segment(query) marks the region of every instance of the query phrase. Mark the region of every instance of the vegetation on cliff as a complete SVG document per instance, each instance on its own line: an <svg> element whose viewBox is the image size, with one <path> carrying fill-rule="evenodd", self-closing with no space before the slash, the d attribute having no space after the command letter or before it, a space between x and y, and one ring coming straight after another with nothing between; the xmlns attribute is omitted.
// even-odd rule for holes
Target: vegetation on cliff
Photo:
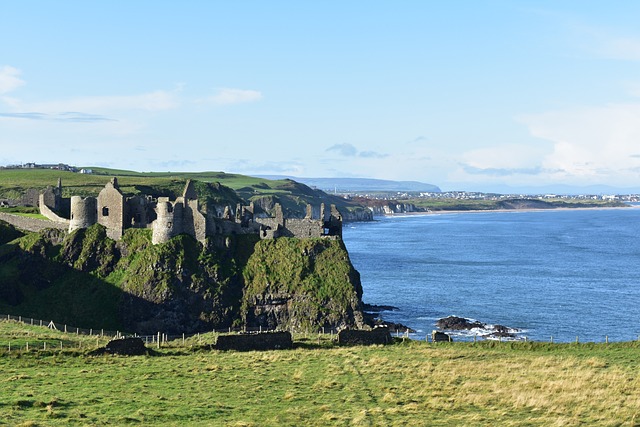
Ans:
<svg viewBox="0 0 640 427"><path fill-rule="evenodd" d="M261 242L254 234L211 238L203 245L187 235L180 235L163 244L151 245L150 230L128 229L121 240L116 242L107 237L104 227L99 224L67 234L58 230L47 230L22 236L10 226L0 222L6 243L0 246L0 312L54 320L76 326L126 330L144 333L160 331L174 333L208 330L233 326L248 326L314 328L325 326L355 325L361 323L360 300L362 293L359 278L341 241L324 239L305 240L284 238ZM256 316L255 301L261 301L261 309L269 311L265 301L274 293L287 302L287 310L277 310L278 316ZM261 272L261 264L269 267L268 273Z"/></svg>
<svg viewBox="0 0 640 427"><path fill-rule="evenodd" d="M342 240L317 239L287 239L265 240L258 242L244 269L245 286L242 307L246 323L268 326L280 325L296 329L311 330L323 327L362 325L363 319L360 309L362 293L359 273L353 268Z"/></svg>
<svg viewBox="0 0 640 427"><path fill-rule="evenodd" d="M0 221L0 245L4 245L4 244L13 240L19 237L23 236L23 233L18 230L14 227L6 222Z"/></svg>

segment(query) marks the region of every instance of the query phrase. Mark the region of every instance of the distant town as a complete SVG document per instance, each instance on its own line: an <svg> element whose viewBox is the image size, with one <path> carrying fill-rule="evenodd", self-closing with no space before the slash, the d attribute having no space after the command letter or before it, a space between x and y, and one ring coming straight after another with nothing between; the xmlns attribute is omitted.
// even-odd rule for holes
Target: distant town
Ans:
<svg viewBox="0 0 640 427"><path fill-rule="evenodd" d="M377 200L394 200L398 201L402 200L425 199L458 200L493 200L497 201L501 200L516 199L544 200L555 201L561 200L608 201L613 202L617 201L622 202L640 202L640 194L574 194L570 195L564 194L504 194L462 191L443 191L441 192L393 192L380 193L376 192L360 193L343 193L342 196L348 198L361 198Z"/></svg>
<svg viewBox="0 0 640 427"><path fill-rule="evenodd" d="M20 165L12 165L0 166L0 169L43 169L56 170L67 171L77 173L90 174L94 172L91 169L83 168L77 168L77 167L62 163L54 164L43 164L29 163L25 163Z"/></svg>
<svg viewBox="0 0 640 427"><path fill-rule="evenodd" d="M640 194L518 194L504 194L462 191L420 192L380 192L374 191L357 193L353 192L342 191L337 193L345 198L364 198L374 200L392 200L427 199L458 200L505 200L509 199L554 200L587 200L615 202L640 202ZM25 163L20 165L12 165L0 166L0 169L48 169L66 171L85 174L92 174L94 170L87 168L81 168L63 163L50 164Z"/></svg>

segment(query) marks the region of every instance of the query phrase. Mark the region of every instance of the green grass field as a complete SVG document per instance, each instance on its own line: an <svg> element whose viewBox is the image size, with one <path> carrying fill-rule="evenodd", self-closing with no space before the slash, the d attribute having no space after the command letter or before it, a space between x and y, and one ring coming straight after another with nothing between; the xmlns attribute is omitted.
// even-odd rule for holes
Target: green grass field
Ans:
<svg viewBox="0 0 640 427"><path fill-rule="evenodd" d="M42 189L56 185L58 178L61 178L63 185L63 194L66 198L71 195L96 195L113 176L117 176L122 191L126 193L137 193L136 186L146 187L169 188L177 186L177 190L181 191L187 178L207 182L219 182L235 190L245 187L256 186L256 192L262 188L266 191L283 183L286 181L273 181L233 174L227 174L222 172L182 173L178 172L174 173L168 172L164 173L152 172L145 173L129 171L94 168L94 174L83 174L64 171L41 169L0 169L0 194L10 194L10 192L23 192L30 188Z"/></svg>
<svg viewBox="0 0 640 427"><path fill-rule="evenodd" d="M377 426L495 426L577 426L581 425L640 426L640 343L582 344L509 343L447 343L401 342L389 346L353 347L341 348L329 341L329 337L296 336L296 349L264 352L222 352L197 349L195 338L160 348L157 356L87 356L87 350L104 343L104 339L79 336L1 321L0 329L0 425L23 426L89 425L298 426L304 425ZM25 339L31 340L31 350L24 350ZM12 352L6 350L9 342L14 343ZM200 340L211 340L212 336L201 336ZM49 343L48 350L43 349L44 340Z"/></svg>

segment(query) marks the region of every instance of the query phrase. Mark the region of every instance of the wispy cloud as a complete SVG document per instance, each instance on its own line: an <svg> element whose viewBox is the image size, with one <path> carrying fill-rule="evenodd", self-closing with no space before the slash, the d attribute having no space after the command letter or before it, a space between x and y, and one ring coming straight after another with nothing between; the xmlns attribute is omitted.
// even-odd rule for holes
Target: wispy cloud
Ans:
<svg viewBox="0 0 640 427"><path fill-rule="evenodd" d="M410 144L415 144L425 142L429 141L428 140L426 137L422 136L419 136L409 141Z"/></svg>
<svg viewBox="0 0 640 427"><path fill-rule="evenodd" d="M341 144L336 144L330 147L325 150L327 152L335 152L342 156L347 157L375 158L384 158L388 156L388 155L369 150L365 151L359 151L354 145L347 143Z"/></svg>
<svg viewBox="0 0 640 427"><path fill-rule="evenodd" d="M176 91L157 90L152 92L135 95L109 96L96 96L78 97L59 100L30 103L23 105L19 104L15 106L25 110L53 113L58 113L61 111L71 111L86 112L82 114L91 114L104 113L116 111L129 111L133 110L152 111L159 111L177 108L180 104Z"/></svg>
<svg viewBox="0 0 640 427"><path fill-rule="evenodd" d="M351 144L345 143L341 144L336 144L326 149L327 152L336 152L341 155L347 157L352 157L357 155L358 151L356 147Z"/></svg>
<svg viewBox="0 0 640 427"><path fill-rule="evenodd" d="M383 154L373 151L363 151L358 154L359 157L366 158L385 158L389 156L387 154Z"/></svg>
<svg viewBox="0 0 640 427"><path fill-rule="evenodd" d="M542 173L549 172L544 170L540 167L524 168L479 168L464 164L460 164L464 171L473 175L484 175L498 177L503 177L515 175L539 175Z"/></svg>
<svg viewBox="0 0 640 427"><path fill-rule="evenodd" d="M228 105L246 103L256 102L262 99L262 93L256 90L252 90L229 88L219 88L217 93L210 97L205 99L205 101L218 105Z"/></svg>
<svg viewBox="0 0 640 427"><path fill-rule="evenodd" d="M610 59L629 61L640 61L640 35L634 30L623 33L624 30L616 28L610 28L579 23L573 23L569 25L572 30L578 47L582 50L598 57Z"/></svg>
<svg viewBox="0 0 640 427"><path fill-rule="evenodd" d="M19 77L21 73L19 69L9 66L4 66L0 67L0 94L4 94L12 91L25 84L25 82L21 79Z"/></svg>
<svg viewBox="0 0 640 427"><path fill-rule="evenodd" d="M77 112L67 112L50 114L34 112L28 112L26 113L0 113L0 118L18 119L27 120L35 120L39 121L43 120L47 120L63 122L89 123L96 122L115 121L117 120L102 116L93 114L89 114Z"/></svg>
<svg viewBox="0 0 640 427"><path fill-rule="evenodd" d="M192 160L169 160L171 161L154 162L154 166L156 166L162 169L180 169L187 168L187 169L196 164L196 162Z"/></svg>
<svg viewBox="0 0 640 427"><path fill-rule="evenodd" d="M231 168L228 170L232 170L245 173L264 174L278 174L297 175L301 173L304 169L300 163L295 161L276 161L254 162L243 160L232 160L228 163Z"/></svg>
<svg viewBox="0 0 640 427"><path fill-rule="evenodd" d="M602 35L595 38L594 51L602 56L613 59L632 61L640 61L640 37L619 37Z"/></svg>

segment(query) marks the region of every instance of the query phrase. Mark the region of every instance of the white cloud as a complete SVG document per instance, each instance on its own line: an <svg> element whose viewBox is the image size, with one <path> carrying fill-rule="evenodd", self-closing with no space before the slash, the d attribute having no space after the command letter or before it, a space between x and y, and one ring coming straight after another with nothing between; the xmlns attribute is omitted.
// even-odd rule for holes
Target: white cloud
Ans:
<svg viewBox="0 0 640 427"><path fill-rule="evenodd" d="M4 94L12 91L25 84L23 80L18 77L21 74L20 70L10 66L4 66L0 68L0 94Z"/></svg>
<svg viewBox="0 0 640 427"><path fill-rule="evenodd" d="M49 113L72 112L97 113L104 113L127 110L159 111L177 108L180 104L176 93L162 90L158 90L153 92L136 95L110 96L98 96L78 97L60 100L39 102L31 104L22 104L17 106L23 111L33 111Z"/></svg>
<svg viewBox="0 0 640 427"><path fill-rule="evenodd" d="M527 125L532 135L553 142L553 149L542 161L542 167L555 173L554 178L592 183L601 182L632 183L637 184L640 180L636 169L640 166L640 160L636 157L640 140L640 104L610 104L604 106L555 111L534 115L523 116L519 119Z"/></svg>
<svg viewBox="0 0 640 427"><path fill-rule="evenodd" d="M262 99L262 93L254 90L250 90L227 88L220 88L216 94L206 99L206 101L219 105L225 105L255 102Z"/></svg>
<svg viewBox="0 0 640 427"><path fill-rule="evenodd" d="M504 144L495 146L485 147L465 152L462 156L462 162L470 167L478 169L525 169L538 167L547 150L542 144L530 145L532 144Z"/></svg>

